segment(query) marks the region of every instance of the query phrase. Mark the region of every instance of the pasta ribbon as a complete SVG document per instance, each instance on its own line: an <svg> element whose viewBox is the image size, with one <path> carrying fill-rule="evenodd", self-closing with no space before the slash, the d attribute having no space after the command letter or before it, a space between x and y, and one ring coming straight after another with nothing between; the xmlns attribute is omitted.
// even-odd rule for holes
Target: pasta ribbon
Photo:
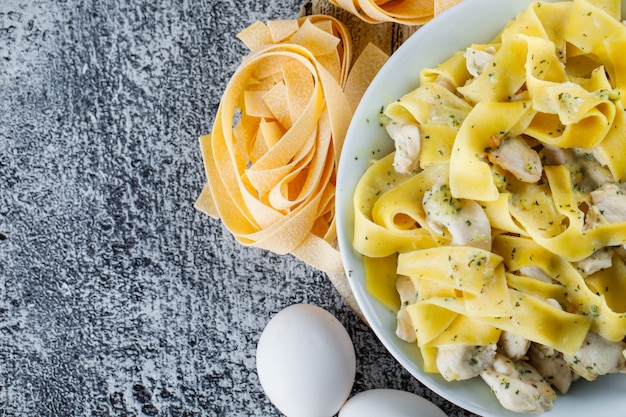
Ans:
<svg viewBox="0 0 626 417"><path fill-rule="evenodd" d="M580 208L574 195L571 183L569 171L562 166L552 166L544 168L551 189L556 209L567 219L568 226L563 232L553 237L547 237L543 235L543 230L528 223L526 229L529 234L538 244L569 261L578 261L589 257L596 251L607 246L617 246L626 243L626 222L599 224L591 229L585 229L584 214Z"/></svg>
<svg viewBox="0 0 626 417"><path fill-rule="evenodd" d="M199 138L208 181L196 202L196 208L221 221L240 243L282 254L291 253L316 268L333 275L343 275L343 267L336 245L334 204L337 166L343 142L354 107L375 73L388 57L371 44L351 67L352 41L346 27L333 17L317 15L295 20L270 21L266 24L258 22L239 32L238 37L250 50L229 81L219 106L211 133Z"/></svg>
<svg viewBox="0 0 626 417"><path fill-rule="evenodd" d="M373 163L357 186L354 197L355 211L355 235L353 241L354 248L366 256L377 257L384 257L395 253L436 246L437 241L427 229L421 227L424 222L425 216L421 203L424 192L439 180L440 175L446 175L445 171L436 168L417 176L398 174L393 167L393 153ZM380 197L395 190L401 190L391 194L403 199L398 202L388 196L380 202Z"/></svg>
<svg viewBox="0 0 626 417"><path fill-rule="evenodd" d="M501 235L494 239L494 247L502 256L508 270L515 272L526 266L537 266L556 282L560 283L564 291L559 297L558 301L564 303L565 310L571 312L581 318L581 322L607 339L615 341L623 340L626 336L626 314L613 310L607 303L606 297L593 291L587 284L584 278L573 265L562 258L536 244L532 239ZM553 291L540 291L539 297L545 300L552 297Z"/></svg>
<svg viewBox="0 0 626 417"><path fill-rule="evenodd" d="M470 77L470 74L467 68L464 53L463 51L458 51L447 60L435 68L425 68L420 73L420 86L430 82L442 82L456 89L457 88L465 84Z"/></svg>
<svg viewBox="0 0 626 417"><path fill-rule="evenodd" d="M626 26L621 23L616 12L619 6L618 2L607 3L611 9L608 10L597 6L590 2L585 0L572 0L572 8L565 29L565 34L567 41L585 53L594 54L602 47L603 43L606 39L624 39L626 36ZM619 59L616 56L611 59Z"/></svg>
<svg viewBox="0 0 626 417"><path fill-rule="evenodd" d="M535 113L530 104L526 101L514 102L498 102L485 101L476 104L460 128L455 141L450 160L450 188L454 197L485 201L493 201L499 199L499 192L494 180L491 167L486 158L486 154L493 145L494 138L501 138L520 135L526 129Z"/></svg>
<svg viewBox="0 0 626 417"><path fill-rule="evenodd" d="M520 35L524 35L545 40L550 42L554 45L555 51L560 61L564 60L566 49L565 31L563 27L564 22L568 22L571 11L572 2L534 2L522 12L508 25L505 28L501 34L501 41L504 42L513 37Z"/></svg>
<svg viewBox="0 0 626 417"><path fill-rule="evenodd" d="M595 151L599 157L607 166L617 181L621 182L626 182L626 153L622 152L615 152L615 150L626 149L626 111L622 103L616 103L617 108L613 124L605 138L596 146ZM626 94L622 94L621 97L626 98ZM624 51L626 54L626 43ZM619 91L626 91L625 88Z"/></svg>
<svg viewBox="0 0 626 417"><path fill-rule="evenodd" d="M534 98L533 106L539 113L526 133L546 143L565 148L593 148L605 138L611 129L616 112L616 107L606 92L612 89L603 67L601 66L593 70L591 77L587 80L580 80L580 84L569 82L558 83L535 80L529 83L528 88Z"/></svg>
<svg viewBox="0 0 626 417"><path fill-rule="evenodd" d="M460 2L462 0L398 0L394 1L386 0L331 0L331 3L347 11L368 23L394 22L409 25L421 25L427 22L433 17L439 14L450 7Z"/></svg>
<svg viewBox="0 0 626 417"><path fill-rule="evenodd" d="M399 254L397 272L400 274L419 279L432 280L444 286L450 286L457 290L476 295L484 294L490 287L501 285L495 272L502 259L497 255L481 249L466 247L447 247L444 246ZM497 303L504 300L495 300Z"/></svg>
<svg viewBox="0 0 626 417"><path fill-rule="evenodd" d="M557 82L566 80L565 72L557 56L554 44L546 39L519 34L503 42L495 54L492 60L484 69L477 78L457 90L469 101L475 103L493 101L497 102L510 101L519 91L525 83L530 83L534 80L551 80ZM532 86L528 85L529 91Z"/></svg>
<svg viewBox="0 0 626 417"><path fill-rule="evenodd" d="M478 320L497 329L505 330L514 334L522 335L529 340L548 346L562 352L572 354L580 347L590 327L591 320L584 316L566 312L540 299L513 289L508 290L512 306L507 315L499 317L474 317ZM434 297L424 302L463 315L468 315L462 299L449 297L445 298Z"/></svg>
<svg viewBox="0 0 626 417"><path fill-rule="evenodd" d="M471 110L471 106L439 83L433 82L424 84L396 101L389 104L384 111L385 116L396 121L406 123L417 123L423 125L443 125L458 128Z"/></svg>

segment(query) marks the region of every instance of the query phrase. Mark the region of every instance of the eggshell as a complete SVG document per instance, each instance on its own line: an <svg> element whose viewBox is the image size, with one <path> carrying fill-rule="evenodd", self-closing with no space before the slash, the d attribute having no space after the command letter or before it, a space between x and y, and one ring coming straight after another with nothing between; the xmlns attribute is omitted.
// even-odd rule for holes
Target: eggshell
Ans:
<svg viewBox="0 0 626 417"><path fill-rule="evenodd" d="M270 401L283 413L289 417L331 417L337 413L350 394L354 381L356 369L355 351L348 333L339 321L327 311L319 307L306 304L294 304L277 313L268 323L262 333L258 342L256 355L257 373L261 384Z"/></svg>
<svg viewBox="0 0 626 417"><path fill-rule="evenodd" d="M347 401L339 413L339 417L446 417L446 414L431 402L419 396L408 392L390 389L375 389L358 393Z"/></svg>

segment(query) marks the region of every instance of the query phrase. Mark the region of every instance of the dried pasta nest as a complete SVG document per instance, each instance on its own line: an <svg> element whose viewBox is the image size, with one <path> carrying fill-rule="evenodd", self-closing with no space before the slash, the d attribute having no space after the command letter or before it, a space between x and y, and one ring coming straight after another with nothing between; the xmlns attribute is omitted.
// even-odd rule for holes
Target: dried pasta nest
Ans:
<svg viewBox="0 0 626 417"><path fill-rule="evenodd" d="M329 0L335 5L349 12L358 17L365 22L372 23L393 22L408 25L421 25L427 22L435 16L452 6L460 2L462 0L351 0Z"/></svg>
<svg viewBox="0 0 626 417"><path fill-rule="evenodd" d="M295 20L285 20L255 23L237 35L251 49L233 75L223 94L211 133L201 137L200 142L207 177L207 181L196 203L196 208L215 218L219 218L240 243L268 250L278 254L292 254L316 268L336 277L343 276L343 267L336 243L334 206L337 168L343 141L355 107L370 81L388 57L373 45L367 46L351 67L352 43L349 32L341 22L330 16L315 15ZM337 278L334 283L344 297L351 296L348 283L340 283Z"/></svg>

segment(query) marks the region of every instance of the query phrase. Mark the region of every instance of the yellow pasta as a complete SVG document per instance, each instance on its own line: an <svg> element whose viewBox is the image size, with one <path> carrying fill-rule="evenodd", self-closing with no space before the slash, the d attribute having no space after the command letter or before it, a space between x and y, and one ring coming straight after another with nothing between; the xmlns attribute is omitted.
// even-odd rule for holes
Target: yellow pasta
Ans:
<svg viewBox="0 0 626 417"><path fill-rule="evenodd" d="M409 210L419 210L416 212L407 212L402 205L396 204L386 207L377 203L381 196L400 186L409 179L414 183L423 183L427 186L432 186L436 180L436 176L421 175L413 176L399 174L392 168L393 155L389 155L371 167L366 173L355 192L355 234L354 245L359 252L372 257L383 257L396 253L426 247L432 247L436 245L437 239L423 227L416 227L416 222L425 217L420 207L408 206ZM420 192L420 186L407 186L407 191ZM379 213L378 222L374 221L375 206ZM393 211L386 210L387 208L398 209ZM401 224L397 223L397 219L401 219ZM421 193L426 190L422 186ZM409 224L405 225L406 220Z"/></svg>
<svg viewBox="0 0 626 417"><path fill-rule="evenodd" d="M316 15L294 20L276 20L266 23L256 22L239 33L238 38L251 50L233 75L223 94L211 133L200 137L200 143L208 180L196 203L196 208L221 220L239 242L281 254L290 253L332 276L343 276L343 267L336 243L334 208L336 171L344 137L354 109L370 80L388 57L372 44L367 46L355 63L351 65L352 41L346 26L331 16Z"/></svg>
<svg viewBox="0 0 626 417"><path fill-rule="evenodd" d="M534 111L527 101L513 102L497 102L485 101L477 104L462 125L456 138L450 159L450 189L455 197L484 201L492 201L497 199L499 195L490 166L484 159L485 150L492 146L494 138L502 138L509 135L516 136L522 133L531 121ZM483 123L487 119L491 123Z"/></svg>
<svg viewBox="0 0 626 417"><path fill-rule="evenodd" d="M408 277L417 295L400 307L413 327L427 372L439 372L438 351L451 345L492 346L506 333L574 357L590 333L599 335L608 343L624 343L626 335L626 121L624 105L626 98L626 25L619 21L621 11L617 0L575 0L552 3L534 2L507 25L491 43L471 45L466 51L459 51L438 66L420 71L420 86L385 107L382 120L396 144L396 152L374 161L359 182L354 197L356 217L354 247L368 258L385 257L388 272L390 261L396 262L396 276ZM401 126L418 128L417 162L409 173L397 173L396 157L405 155ZM465 331L471 325L477 329L475 333Z"/></svg>
<svg viewBox="0 0 626 417"><path fill-rule="evenodd" d="M362 20L369 23L394 22L409 25L420 25L425 23L435 16L447 9L460 2L462 0L356 0L330 0L333 4L340 7L358 17Z"/></svg>

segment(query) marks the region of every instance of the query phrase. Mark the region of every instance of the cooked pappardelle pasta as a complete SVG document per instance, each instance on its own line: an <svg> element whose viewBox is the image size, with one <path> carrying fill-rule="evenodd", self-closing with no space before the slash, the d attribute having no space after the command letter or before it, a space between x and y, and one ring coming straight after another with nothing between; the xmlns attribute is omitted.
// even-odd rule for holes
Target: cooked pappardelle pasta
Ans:
<svg viewBox="0 0 626 417"><path fill-rule="evenodd" d="M395 145L395 152L371 163L355 190L355 249L365 256L367 290L397 312L397 336L419 346L425 371L439 374L448 381L482 377L506 409L536 414L551 409L557 392L566 393L576 379L594 380L601 375L626 372L626 90L626 26L622 21L619 0L577 0L560 2L535 2L508 24L491 43L472 45L434 68L421 70L419 87L382 109L381 120Z"/></svg>

